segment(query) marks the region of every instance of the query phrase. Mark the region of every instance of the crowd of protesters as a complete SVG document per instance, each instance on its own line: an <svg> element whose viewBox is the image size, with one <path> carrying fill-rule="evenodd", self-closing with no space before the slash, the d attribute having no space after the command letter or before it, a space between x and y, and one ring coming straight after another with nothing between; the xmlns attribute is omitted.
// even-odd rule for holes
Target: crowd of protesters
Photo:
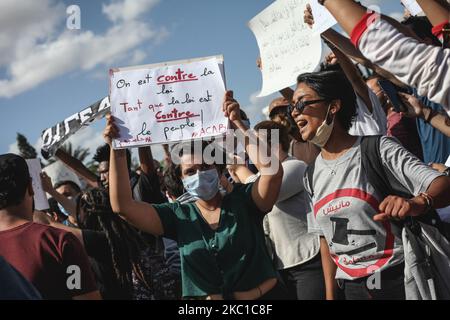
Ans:
<svg viewBox="0 0 450 320"><path fill-rule="evenodd" d="M97 175L60 148L54 156L86 182L85 190L72 181L53 181L43 172L42 179L43 189L49 196L49 210L35 211L31 180L25 159L13 154L0 155L0 299L130 299L143 300L200 299L225 300L324 299L388 299L403 300L426 291L419 276L411 277L411 244L415 238L404 229L437 230L432 239L441 246L440 255L447 257L447 265L432 269L435 273L424 282L435 281L432 290L436 299L450 299L450 246L449 242L450 170L445 164L450 155L450 5L444 0L417 0L426 16L417 17L406 14L402 23L378 13L372 12L353 0L321 0L321 4L333 15L349 38L330 28L321 35L332 51L318 71L298 75L296 89L285 88L269 107L269 119L250 127L249 120L231 91L226 91L221 108L236 135L243 137L244 156L240 157L220 148L217 140L185 141L177 145L164 145L165 159L161 163L153 159L151 147L139 147L139 169L131 170L131 151L112 149L112 140L119 135L114 117L108 115L103 135L106 143L98 148L94 158L98 165ZM312 27L315 19L308 5L304 13L304 22ZM214 162L204 158L212 145ZM259 59L256 65L263 70L264 62ZM263 155L270 155L270 162L263 161ZM415 236L423 241L420 231ZM380 277L371 285L373 276Z"/></svg>

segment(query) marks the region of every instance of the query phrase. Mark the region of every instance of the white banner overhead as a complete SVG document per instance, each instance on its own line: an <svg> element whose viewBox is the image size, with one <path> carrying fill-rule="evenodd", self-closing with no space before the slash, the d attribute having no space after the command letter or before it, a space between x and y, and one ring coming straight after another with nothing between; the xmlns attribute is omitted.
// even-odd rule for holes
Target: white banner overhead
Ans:
<svg viewBox="0 0 450 320"><path fill-rule="evenodd" d="M322 42L319 34L315 35L313 30L304 22L304 11L310 0L277 0L251 20L248 24L255 36L259 47L262 64L263 85L259 96L266 96L285 88L295 84L297 76L302 73L314 71L320 63L322 48Z"/></svg>
<svg viewBox="0 0 450 320"><path fill-rule="evenodd" d="M215 136L225 133L228 128L228 120L222 112L222 105L225 89L222 55L196 59L125 68L111 69L110 74L110 90L111 112L114 117L119 128L119 138L114 140L114 148L122 148L165 143Z"/></svg>

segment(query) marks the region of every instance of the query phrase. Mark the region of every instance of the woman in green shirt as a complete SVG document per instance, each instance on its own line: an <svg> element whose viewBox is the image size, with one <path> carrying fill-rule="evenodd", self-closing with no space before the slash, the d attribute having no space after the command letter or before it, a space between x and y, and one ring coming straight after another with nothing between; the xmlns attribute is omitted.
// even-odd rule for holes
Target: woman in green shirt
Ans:
<svg viewBox="0 0 450 320"><path fill-rule="evenodd" d="M247 137L245 145L248 154L261 173L261 177L255 183L235 187L232 192L223 197L219 191L219 175L215 164L207 164L199 153L193 148L184 148L180 157L179 174L185 188L190 194L199 198L193 203L186 204L172 203L153 205L133 200L129 184L125 150L111 150L110 167L110 196L112 208L141 230L157 236L164 236L175 240L179 245L182 268L183 297L188 298L252 300L262 298L273 298L277 283L276 272L266 251L262 223L263 216L270 211L277 199L284 171L276 156L268 163L263 163L258 160L263 158L258 152L266 152L266 145L260 141L257 148L256 139L252 139L252 134L241 120L239 103L233 99L233 92L227 91L222 108L224 113L235 129L242 131ZM118 137L118 130L114 123L114 117L108 117L108 123L104 133L106 141L110 144L112 138Z"/></svg>

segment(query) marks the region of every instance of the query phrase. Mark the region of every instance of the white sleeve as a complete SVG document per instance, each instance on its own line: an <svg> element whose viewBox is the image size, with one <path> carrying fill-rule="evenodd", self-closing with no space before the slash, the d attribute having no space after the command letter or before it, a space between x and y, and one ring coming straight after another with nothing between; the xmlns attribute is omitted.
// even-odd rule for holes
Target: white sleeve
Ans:
<svg viewBox="0 0 450 320"><path fill-rule="evenodd" d="M295 160L290 160L282 163L283 169L283 176L278 198L277 201L283 201L290 198L295 195L303 191L304 191L304 187L302 177L304 176L307 166L303 161Z"/></svg>
<svg viewBox="0 0 450 320"><path fill-rule="evenodd" d="M422 162L418 158L408 151L392 137L382 137L380 143L380 151L383 164L402 185L412 194L417 196L419 194L426 191L434 179L443 175Z"/></svg>
<svg viewBox="0 0 450 320"><path fill-rule="evenodd" d="M389 23L381 19L375 22L364 32L359 41L359 48L364 55L375 64L395 75L399 80L408 85L417 88L419 95L428 97L431 101L441 104L448 112L450 108L450 49L443 49L439 47L426 45L406 36Z"/></svg>

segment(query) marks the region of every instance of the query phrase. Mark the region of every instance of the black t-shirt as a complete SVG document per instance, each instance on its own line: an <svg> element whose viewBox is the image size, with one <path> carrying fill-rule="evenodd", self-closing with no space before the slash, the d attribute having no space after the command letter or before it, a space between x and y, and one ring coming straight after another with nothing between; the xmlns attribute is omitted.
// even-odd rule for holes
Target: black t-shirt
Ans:
<svg viewBox="0 0 450 320"><path fill-rule="evenodd" d="M142 173L138 178L137 182L133 187L133 196L135 200L145 202L152 204L159 204L167 202L167 198L163 195L161 191L159 179L155 171L148 175Z"/></svg>
<svg viewBox="0 0 450 320"><path fill-rule="evenodd" d="M85 248L88 255L89 255L92 268L96 277L97 285L102 296L106 300L130 299L130 297L120 285L117 279L113 266L112 256L110 247L106 237L105 233L97 231L87 230L83 230L82 232Z"/></svg>

